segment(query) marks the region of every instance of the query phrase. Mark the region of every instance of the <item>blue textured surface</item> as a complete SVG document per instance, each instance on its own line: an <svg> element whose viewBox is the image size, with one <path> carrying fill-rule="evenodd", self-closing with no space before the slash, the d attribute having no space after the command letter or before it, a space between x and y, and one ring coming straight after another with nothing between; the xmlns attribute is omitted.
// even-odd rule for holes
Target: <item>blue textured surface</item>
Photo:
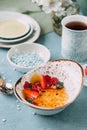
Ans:
<svg viewBox="0 0 87 130"><path fill-rule="evenodd" d="M87 88L85 87L84 87L80 95L74 103L73 103L63 111L60 113L53 116L46 116L34 115L33 111L29 108L20 102L19 103L14 95L10 96L5 96L7 95L0 94L0 130L87 130ZM6 57L8 49L4 49L0 48L0 72L3 77L7 82L11 82L13 84L23 75L22 73L15 71L15 69L11 67L7 60L7 57ZM37 42L44 45L50 49L51 53L51 59L57 59L62 58L61 55L61 37L60 37L56 34L53 32L46 35L41 36L38 40ZM18 108L20 105L20 110L17 110L17 106ZM6 119L5 123L1 120Z"/></svg>

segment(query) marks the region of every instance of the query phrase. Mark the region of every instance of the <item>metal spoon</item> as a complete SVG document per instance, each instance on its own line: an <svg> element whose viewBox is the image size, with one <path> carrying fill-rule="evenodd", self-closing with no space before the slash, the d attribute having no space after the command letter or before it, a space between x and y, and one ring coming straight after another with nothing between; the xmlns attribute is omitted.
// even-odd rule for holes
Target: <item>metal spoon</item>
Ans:
<svg viewBox="0 0 87 130"><path fill-rule="evenodd" d="M8 94L9 95L13 93L13 87L11 83L6 83L0 75L0 92L2 92L4 94Z"/></svg>

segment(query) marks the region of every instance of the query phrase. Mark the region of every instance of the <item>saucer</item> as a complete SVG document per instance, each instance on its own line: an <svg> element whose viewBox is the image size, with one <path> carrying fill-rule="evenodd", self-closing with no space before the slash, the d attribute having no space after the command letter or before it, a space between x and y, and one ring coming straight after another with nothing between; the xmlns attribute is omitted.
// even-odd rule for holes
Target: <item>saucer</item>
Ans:
<svg viewBox="0 0 87 130"><path fill-rule="evenodd" d="M4 39L8 40L7 39L9 40L12 39L10 40L22 37L28 33L30 29L30 25L26 22L20 19L10 19L6 20L0 20L0 39L2 39L6 40Z"/></svg>
<svg viewBox="0 0 87 130"><path fill-rule="evenodd" d="M25 22L26 24L26 22L33 27L33 32L30 34L32 35L30 35L26 38L25 39L22 37L21 41L16 41L19 39L15 39L15 41L11 40L13 41L11 42L7 40L7 42L5 39L4 43L2 39L0 39L0 47L3 48L10 48L18 44L27 43L25 42L31 43L35 42L39 37L40 36L40 32L41 30L39 25L37 21L28 15L23 14L16 12L4 11L0 11L0 20L15 19L20 19L20 20Z"/></svg>
<svg viewBox="0 0 87 130"><path fill-rule="evenodd" d="M17 44L17 42L19 42L29 37L33 32L33 26L32 25L28 25L30 26L30 30L23 36L18 37L14 38L0 38L0 42L2 42L4 44L15 44L13 43Z"/></svg>

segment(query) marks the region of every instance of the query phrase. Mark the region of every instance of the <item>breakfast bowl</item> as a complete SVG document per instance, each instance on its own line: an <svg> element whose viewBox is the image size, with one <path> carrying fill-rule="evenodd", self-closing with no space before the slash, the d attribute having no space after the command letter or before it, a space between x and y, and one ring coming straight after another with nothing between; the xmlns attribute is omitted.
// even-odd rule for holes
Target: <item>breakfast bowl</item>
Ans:
<svg viewBox="0 0 87 130"><path fill-rule="evenodd" d="M21 72L25 73L44 63L48 61L49 61L50 57L50 52L48 48L47 48L43 45L35 43L29 43L31 44L27 43L23 43L25 44L16 45L9 50L7 54L7 59L10 64L13 67L17 70Z"/></svg>
<svg viewBox="0 0 87 130"><path fill-rule="evenodd" d="M52 115L60 112L63 110L72 103L74 102L79 95L82 89L83 85L84 78L84 74L83 69L80 64L71 60L61 59L59 60L49 61L46 63L32 70L25 74L15 83L14 88L14 93L15 95L22 103L31 108L38 114L43 115Z"/></svg>

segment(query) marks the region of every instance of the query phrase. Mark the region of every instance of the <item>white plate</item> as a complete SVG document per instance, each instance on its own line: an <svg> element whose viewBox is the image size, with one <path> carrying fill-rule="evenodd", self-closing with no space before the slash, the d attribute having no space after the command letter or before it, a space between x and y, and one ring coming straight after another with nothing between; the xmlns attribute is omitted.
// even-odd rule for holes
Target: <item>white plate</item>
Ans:
<svg viewBox="0 0 87 130"><path fill-rule="evenodd" d="M30 24L29 24L26 22L20 19L15 18L17 19L11 19L7 18L9 19L5 20L0 19L0 38L8 40L6 39L10 40L11 39L19 38L25 35L29 32L30 28Z"/></svg>
<svg viewBox="0 0 87 130"><path fill-rule="evenodd" d="M12 45L17 44L18 44L18 42L22 41L30 36L33 32L33 27L34 26L30 25L30 30L26 35L19 38L6 40L7 39L0 39L0 43L1 42L4 44L9 44L7 45L14 44Z"/></svg>
<svg viewBox="0 0 87 130"><path fill-rule="evenodd" d="M23 38L23 41L16 43L18 42L14 43L16 42L12 42L12 44L10 43L11 44L3 43L4 42L0 41L0 47L5 48L10 48L14 46L15 45L28 42L29 43L31 43L37 40L40 35L40 27L36 20L35 20L31 17L27 15L22 14L17 12L3 11L0 11L0 20L13 19L13 18L16 19L14 18L18 19L17 18L22 20L28 23L33 26L33 30L34 30L32 34L33 35L31 35L26 39L24 40Z"/></svg>

